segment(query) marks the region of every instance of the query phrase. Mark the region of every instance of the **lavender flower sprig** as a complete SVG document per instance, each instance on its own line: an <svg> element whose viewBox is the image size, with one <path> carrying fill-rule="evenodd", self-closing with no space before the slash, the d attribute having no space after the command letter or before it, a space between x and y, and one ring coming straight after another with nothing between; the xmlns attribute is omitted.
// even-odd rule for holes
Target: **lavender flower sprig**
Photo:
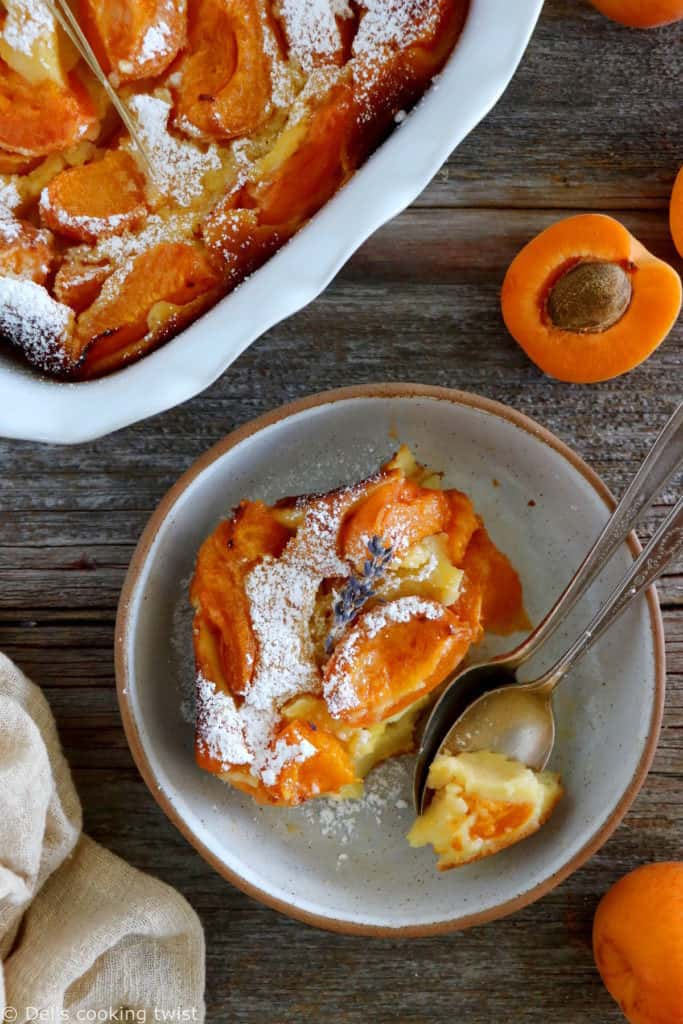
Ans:
<svg viewBox="0 0 683 1024"><path fill-rule="evenodd" d="M386 544L379 536L373 536L367 544L369 558L364 561L362 576L351 575L338 597L333 607L334 621L332 630L326 640L325 647L327 654L331 652L336 638L343 628L360 612L367 601L376 595L375 587L384 575L393 557L394 549L392 545Z"/></svg>

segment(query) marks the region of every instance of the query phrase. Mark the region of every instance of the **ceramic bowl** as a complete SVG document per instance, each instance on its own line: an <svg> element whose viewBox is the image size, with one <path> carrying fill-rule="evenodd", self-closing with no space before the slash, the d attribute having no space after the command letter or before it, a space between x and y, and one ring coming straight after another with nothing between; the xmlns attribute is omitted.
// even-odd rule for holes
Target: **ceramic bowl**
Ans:
<svg viewBox="0 0 683 1024"><path fill-rule="evenodd" d="M634 605L565 683L557 695L558 739L551 766L562 773L567 792L548 824L537 835L491 859L440 875L430 850L411 850L403 838L411 824L410 757L391 762L370 773L367 796L357 804L317 801L298 809L262 808L194 765L191 714L193 667L187 588L199 544L242 497L272 501L286 494L324 490L367 475L402 442L410 443L421 462L445 470L447 484L470 494L497 544L511 557L522 578L529 615L537 622L558 596L606 520L613 503L607 488L577 455L537 424L504 406L460 392L414 385L386 385L343 389L286 406L239 429L199 459L168 494L150 520L134 556L122 594L117 625L117 677L120 706L130 747L150 790L171 820L214 868L247 893L292 916L323 927L351 933L419 935L463 927L507 914L544 894L583 863L609 836L632 802L647 772L658 736L664 693L664 663L661 619L653 591ZM638 546L634 538L617 553L610 568L536 664L545 666L589 619L607 590L628 566ZM496 651L515 642L509 637L488 647Z"/></svg>
<svg viewBox="0 0 683 1024"><path fill-rule="evenodd" d="M260 270L177 337L139 362L99 381L70 384L51 381L30 370L0 346L0 436L66 444L83 442L109 433L184 402L210 385L246 348L271 327L316 298L357 248L381 225L399 213L417 197L449 155L499 99L518 65L541 9L543 0L473 0L463 35L439 80L391 137L311 222Z"/></svg>

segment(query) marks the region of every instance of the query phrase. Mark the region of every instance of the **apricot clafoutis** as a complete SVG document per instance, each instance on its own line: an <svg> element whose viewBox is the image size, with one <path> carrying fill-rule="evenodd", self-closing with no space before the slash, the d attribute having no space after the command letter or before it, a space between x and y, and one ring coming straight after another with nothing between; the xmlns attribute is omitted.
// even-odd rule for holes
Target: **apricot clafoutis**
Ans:
<svg viewBox="0 0 683 1024"><path fill-rule="evenodd" d="M0 19L0 335L41 371L71 380L99 377L134 361L177 332L258 268L331 198L390 131L399 112L414 104L446 61L463 27L469 0L208 0L74 0L74 11L99 65L134 119L133 139L120 123L105 89L64 35L45 0L3 0Z"/></svg>
<svg viewBox="0 0 683 1024"><path fill-rule="evenodd" d="M273 505L244 500L201 545L189 596L195 611L193 636L197 675L196 759L200 767L250 795L257 803L291 807L321 796L352 800L362 793L363 779L374 766L389 757L414 751L418 724L435 699L440 686L487 631L507 634L528 628L520 580L509 560L494 544L466 494L443 487L441 475L422 467L404 446L374 476L331 492L284 499ZM511 838L505 822L498 823L508 845L542 819L525 814Z"/></svg>

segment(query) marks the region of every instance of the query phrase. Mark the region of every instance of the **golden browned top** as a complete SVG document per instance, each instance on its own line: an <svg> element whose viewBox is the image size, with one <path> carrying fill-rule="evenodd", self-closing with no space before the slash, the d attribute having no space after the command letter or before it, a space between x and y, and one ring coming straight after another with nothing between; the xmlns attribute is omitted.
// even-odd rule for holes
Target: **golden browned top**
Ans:
<svg viewBox="0 0 683 1024"><path fill-rule="evenodd" d="M101 66L131 114L139 144L125 131L104 90L59 28L45 0L6 0L0 42L0 329L37 367L57 375L85 378L105 374L140 356L186 324L257 268L335 193L391 129L398 114L416 101L449 55L464 22L468 0L190 0L78 0L78 20Z"/></svg>

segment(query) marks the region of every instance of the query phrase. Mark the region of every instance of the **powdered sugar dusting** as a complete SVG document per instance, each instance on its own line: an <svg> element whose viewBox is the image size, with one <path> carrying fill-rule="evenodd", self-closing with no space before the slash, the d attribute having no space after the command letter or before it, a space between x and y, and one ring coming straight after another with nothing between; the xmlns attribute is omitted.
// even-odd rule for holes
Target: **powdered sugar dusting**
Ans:
<svg viewBox="0 0 683 1024"><path fill-rule="evenodd" d="M58 373L67 367L69 361L65 347L65 343L73 327L74 315L71 309L52 298L44 287L30 280L0 277L0 332L25 351L32 361L47 370Z"/></svg>
<svg viewBox="0 0 683 1024"><path fill-rule="evenodd" d="M172 35L170 27L167 22L161 21L160 23L151 25L146 32L141 45L140 56L141 60L147 61L164 54L167 50Z"/></svg>
<svg viewBox="0 0 683 1024"><path fill-rule="evenodd" d="M406 623L418 617L429 620L438 620L445 615L445 608L436 601L424 599L418 596L407 596L376 607L364 615L364 630L370 639L375 637L390 624L397 623Z"/></svg>
<svg viewBox="0 0 683 1024"><path fill-rule="evenodd" d="M0 179L0 210L2 213L15 210L21 204L22 199L18 189L17 184L11 177L4 179Z"/></svg>
<svg viewBox="0 0 683 1024"><path fill-rule="evenodd" d="M374 769L366 779L363 794L359 799L341 800L330 798L308 802L299 810L306 821L318 827L323 836L342 845L350 843L358 833L366 832L368 827L385 825L385 819L395 825L397 813L408 810L412 775L410 762L406 757L389 759Z"/></svg>
<svg viewBox="0 0 683 1024"><path fill-rule="evenodd" d="M337 18L349 18L354 14L346 0L279 0L279 13L285 28L291 51L306 71L310 71L318 59L332 59L341 51L342 43Z"/></svg>
<svg viewBox="0 0 683 1024"><path fill-rule="evenodd" d="M297 744L291 744L280 738L273 749L269 752L261 769L261 777L266 785L270 786L274 785L285 767L292 763L303 763L316 753L316 747L305 739Z"/></svg>
<svg viewBox="0 0 683 1024"><path fill-rule="evenodd" d="M273 105L277 108L285 108L290 106L293 101L295 93L293 78L289 65L284 61L280 52L280 47L272 27L269 13L267 9L261 9L261 25L264 51L269 60L271 84L271 98Z"/></svg>
<svg viewBox="0 0 683 1024"><path fill-rule="evenodd" d="M429 38L438 31L441 8L440 0L363 0L363 11L352 48L352 66L356 92L360 105L359 116L362 122L373 118L373 104L376 86L381 79L386 60L394 53L417 43L422 38Z"/></svg>
<svg viewBox="0 0 683 1024"><path fill-rule="evenodd" d="M263 708L303 693L315 693L320 691L320 671L316 662L309 627L319 586L325 576L348 575L348 566L336 555L336 539L339 526L341 508L317 502L307 513L303 523L278 560L268 556L250 572L245 582L253 629L259 645L259 656L253 678L246 694L247 700L255 706ZM341 500L336 506L345 506Z"/></svg>
<svg viewBox="0 0 683 1024"><path fill-rule="evenodd" d="M180 212L169 216L162 217L156 214L148 217L144 229L136 233L125 233L101 239L95 247L83 247L74 251L82 254L85 262L90 261L96 263L104 259L119 264L145 252L159 244L166 242L178 242L192 239L195 220L194 214Z"/></svg>
<svg viewBox="0 0 683 1024"><path fill-rule="evenodd" d="M3 248L8 247L21 237L22 229L19 220L6 208L0 206L0 244ZM10 274L5 270L8 276L16 276ZM48 232L43 232L45 238Z"/></svg>
<svg viewBox="0 0 683 1024"><path fill-rule="evenodd" d="M199 673L196 680L198 716L197 723L204 744L211 756L225 765L237 765L247 763L250 759L250 753L245 741L243 723L232 696L217 690L215 684Z"/></svg>
<svg viewBox="0 0 683 1024"><path fill-rule="evenodd" d="M188 140L175 138L168 129L171 112L171 104L165 100L152 95L140 94L129 99L129 108L136 120L139 133L154 168L154 179L151 184L165 195L175 200L180 206L187 207L203 192L204 178L210 171L220 169L221 161L217 147L212 145L204 150Z"/></svg>
<svg viewBox="0 0 683 1024"><path fill-rule="evenodd" d="M440 3L436 0L363 0L364 11L353 46L353 55L379 56L384 48L405 48L415 43L422 37L432 35L437 30L440 14Z"/></svg>

